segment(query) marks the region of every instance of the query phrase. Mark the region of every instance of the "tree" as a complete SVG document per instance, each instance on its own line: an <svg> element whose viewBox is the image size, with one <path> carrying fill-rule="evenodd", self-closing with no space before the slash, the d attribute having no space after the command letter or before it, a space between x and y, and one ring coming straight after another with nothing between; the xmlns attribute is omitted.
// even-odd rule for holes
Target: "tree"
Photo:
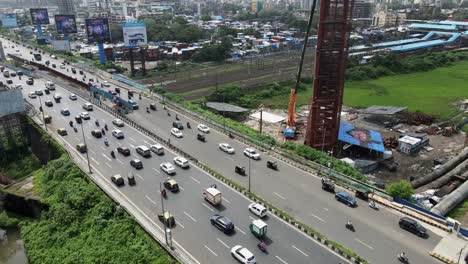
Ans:
<svg viewBox="0 0 468 264"><path fill-rule="evenodd" d="M47 161L50 161L53 148L52 146L54 142L53 138L51 137L47 134L43 134L43 136L41 138L41 143L45 145L47 145L48 154L48 158Z"/></svg>
<svg viewBox="0 0 468 264"><path fill-rule="evenodd" d="M110 27L111 33L111 37L113 42L122 42L123 40L123 35L122 26L119 24L111 24Z"/></svg>
<svg viewBox="0 0 468 264"><path fill-rule="evenodd" d="M386 187L386 191L393 197L399 197L408 200L412 200L411 195L415 193L414 189L413 188L409 182L405 180L400 180L399 182L393 183L389 185Z"/></svg>
<svg viewBox="0 0 468 264"><path fill-rule="evenodd" d="M207 61L221 62L225 60L226 56L226 52L225 47L222 46L224 45L205 45L194 54L192 58L195 62L209 62Z"/></svg>
<svg viewBox="0 0 468 264"><path fill-rule="evenodd" d="M210 21L211 19L212 18L208 15L203 15L201 18L202 21Z"/></svg>

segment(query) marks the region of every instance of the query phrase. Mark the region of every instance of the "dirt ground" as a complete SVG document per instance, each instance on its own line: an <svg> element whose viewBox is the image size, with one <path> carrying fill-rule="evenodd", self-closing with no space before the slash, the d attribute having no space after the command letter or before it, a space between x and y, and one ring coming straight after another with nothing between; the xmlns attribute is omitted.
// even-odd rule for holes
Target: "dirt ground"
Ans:
<svg viewBox="0 0 468 264"><path fill-rule="evenodd" d="M439 158L447 158L447 160L459 153L464 147L466 135L461 132L450 137L446 137L441 135L429 135L429 146L434 149L430 151L422 150L417 154L412 156L400 152L394 149L392 149L394 160L398 165L397 171L391 172L384 168L373 171L370 175L374 176L381 179L386 183L394 182L403 179L407 179L411 176L421 176L431 172L434 167L434 159ZM400 133L395 131L391 131L382 127L369 123L364 119L365 115L356 113L351 109L344 107L344 111L349 112L342 117L342 121L349 123L361 128L369 129L380 132L383 139L395 136L397 139ZM285 141L281 133L285 127L278 123L272 124L264 122L263 128L263 132L274 137L279 141ZM302 121L306 120L308 106L298 109L298 116L297 120ZM278 115L286 118L288 113L284 110L280 110L264 109L264 111ZM258 130L259 128L259 121L255 119L248 119L245 124ZM300 130L301 134L295 141L297 143L304 143L305 127ZM414 132L418 129L414 126L404 125L400 129L410 132Z"/></svg>

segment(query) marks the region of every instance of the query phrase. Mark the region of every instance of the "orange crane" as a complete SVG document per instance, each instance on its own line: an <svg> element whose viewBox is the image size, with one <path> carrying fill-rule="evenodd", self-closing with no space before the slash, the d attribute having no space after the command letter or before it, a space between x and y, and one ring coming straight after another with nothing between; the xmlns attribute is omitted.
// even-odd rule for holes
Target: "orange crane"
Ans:
<svg viewBox="0 0 468 264"><path fill-rule="evenodd" d="M317 0L314 0L312 5L307 27L306 33L304 39L304 43L299 64L298 71L295 84L290 93L290 98L288 106L288 113L287 126L285 130L283 131L283 135L287 138L295 138L296 133L295 110L296 103L297 99L297 92L300 85L301 76L306 49L312 24L313 17Z"/></svg>

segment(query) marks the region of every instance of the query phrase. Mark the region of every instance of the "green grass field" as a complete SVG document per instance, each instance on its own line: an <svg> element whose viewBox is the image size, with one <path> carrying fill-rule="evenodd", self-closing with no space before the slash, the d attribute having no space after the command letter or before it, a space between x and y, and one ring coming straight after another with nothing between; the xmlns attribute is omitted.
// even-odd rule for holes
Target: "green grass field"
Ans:
<svg viewBox="0 0 468 264"><path fill-rule="evenodd" d="M355 107L366 107L372 105L403 106L407 106L410 111L420 111L431 114L443 119L453 116L457 112L455 103L460 100L468 98L468 61L461 61L449 67L440 68L430 71L385 77L373 80L346 82L345 86L344 105ZM263 101L264 104L275 108L287 108L288 98L284 96L277 96ZM312 91L308 90L299 94L297 106L309 104Z"/></svg>

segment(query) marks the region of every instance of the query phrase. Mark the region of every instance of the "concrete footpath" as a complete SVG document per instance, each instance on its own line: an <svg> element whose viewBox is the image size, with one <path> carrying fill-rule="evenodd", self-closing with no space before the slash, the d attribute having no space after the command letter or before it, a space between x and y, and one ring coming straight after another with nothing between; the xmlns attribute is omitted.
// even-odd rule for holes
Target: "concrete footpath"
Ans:
<svg viewBox="0 0 468 264"><path fill-rule="evenodd" d="M466 264L464 259L468 252L468 240L454 233L448 233L429 254L435 258L436 258L445 263L452 264Z"/></svg>

